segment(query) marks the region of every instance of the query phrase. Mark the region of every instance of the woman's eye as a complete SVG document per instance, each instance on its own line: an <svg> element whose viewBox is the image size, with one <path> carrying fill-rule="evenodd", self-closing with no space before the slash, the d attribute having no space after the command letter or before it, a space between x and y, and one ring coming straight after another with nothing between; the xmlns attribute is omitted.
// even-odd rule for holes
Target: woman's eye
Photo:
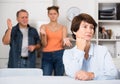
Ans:
<svg viewBox="0 0 120 84"><path fill-rule="evenodd" d="M89 27L92 29L94 29L94 27Z"/></svg>
<svg viewBox="0 0 120 84"><path fill-rule="evenodd" d="M83 25L84 26L80 26L83 28L87 28L87 26Z"/></svg>

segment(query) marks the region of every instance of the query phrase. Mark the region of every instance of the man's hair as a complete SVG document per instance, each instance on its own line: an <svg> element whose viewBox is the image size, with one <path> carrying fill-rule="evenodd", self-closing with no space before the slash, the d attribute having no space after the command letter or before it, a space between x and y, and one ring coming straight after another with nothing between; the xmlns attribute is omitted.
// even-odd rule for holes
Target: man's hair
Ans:
<svg viewBox="0 0 120 84"><path fill-rule="evenodd" d="M26 12L28 15L28 12L24 9L22 9L18 11L17 10L16 17L18 17L20 12Z"/></svg>

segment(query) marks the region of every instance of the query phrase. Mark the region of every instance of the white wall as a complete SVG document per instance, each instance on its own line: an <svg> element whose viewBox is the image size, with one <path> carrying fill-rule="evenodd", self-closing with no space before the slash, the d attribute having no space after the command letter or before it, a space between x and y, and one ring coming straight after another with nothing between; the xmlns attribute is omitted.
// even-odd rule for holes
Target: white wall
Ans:
<svg viewBox="0 0 120 84"><path fill-rule="evenodd" d="M60 8L60 11L59 22L65 25L66 26L67 26L69 34L70 32L71 34L70 30L70 26L71 22L67 19L67 12L69 8L74 7L78 7L80 9L80 13L87 13L91 15L95 18L96 17L95 14L95 4L96 0L57 0L56 2L56 6L57 4Z"/></svg>

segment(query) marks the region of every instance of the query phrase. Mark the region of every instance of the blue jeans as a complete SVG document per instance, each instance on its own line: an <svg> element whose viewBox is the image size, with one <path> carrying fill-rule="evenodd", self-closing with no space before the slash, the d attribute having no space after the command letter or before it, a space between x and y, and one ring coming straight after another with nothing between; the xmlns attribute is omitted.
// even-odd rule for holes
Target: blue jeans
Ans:
<svg viewBox="0 0 120 84"><path fill-rule="evenodd" d="M54 71L54 75L56 76L60 76L64 75L64 69L63 60L62 59L64 50L63 49L61 50L50 52L43 52L42 55L42 63L43 75L48 75L48 76L52 75L53 70Z"/></svg>
<svg viewBox="0 0 120 84"><path fill-rule="evenodd" d="M29 68L29 63L28 59L21 58L19 63L18 64L18 68Z"/></svg>

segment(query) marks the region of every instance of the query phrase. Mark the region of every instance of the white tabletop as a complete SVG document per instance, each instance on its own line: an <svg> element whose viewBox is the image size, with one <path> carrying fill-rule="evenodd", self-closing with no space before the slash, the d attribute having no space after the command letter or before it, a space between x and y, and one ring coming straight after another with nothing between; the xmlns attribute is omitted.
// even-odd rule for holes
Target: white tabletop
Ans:
<svg viewBox="0 0 120 84"><path fill-rule="evenodd" d="M65 76L31 76L33 77L27 76L22 77L24 76L15 76L13 77L0 77L0 84L120 84L120 80L99 80L85 81L76 80L72 78Z"/></svg>

